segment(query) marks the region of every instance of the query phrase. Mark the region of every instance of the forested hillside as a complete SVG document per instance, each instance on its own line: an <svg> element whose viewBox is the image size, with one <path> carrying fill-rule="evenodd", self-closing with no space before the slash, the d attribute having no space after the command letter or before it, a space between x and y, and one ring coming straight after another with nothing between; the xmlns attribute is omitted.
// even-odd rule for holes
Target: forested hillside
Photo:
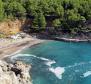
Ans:
<svg viewBox="0 0 91 84"><path fill-rule="evenodd" d="M22 19L26 18L26 15L34 16L33 25L33 27L41 27L45 28L47 23L46 18L46 16L55 16L59 17L52 20L52 25L55 27L59 27L63 29L64 30L70 30L71 32L81 30L84 28L84 30L90 30L90 28L87 28L85 25L86 21L90 20L91 16L91 0L0 0L0 21L3 21L7 19Z"/></svg>

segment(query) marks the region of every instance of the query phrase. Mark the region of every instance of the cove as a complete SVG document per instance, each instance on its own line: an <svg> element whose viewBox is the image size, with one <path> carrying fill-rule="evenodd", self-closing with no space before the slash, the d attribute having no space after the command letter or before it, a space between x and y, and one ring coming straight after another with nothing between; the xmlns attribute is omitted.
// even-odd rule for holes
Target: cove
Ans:
<svg viewBox="0 0 91 84"><path fill-rule="evenodd" d="M85 42L81 43L83 42L78 43L68 42L52 41L47 41L38 45L36 45L30 48L28 48L19 53L15 55L10 58L12 61L16 60L20 60L32 65L32 67L30 75L32 76L33 84L91 84L91 43Z"/></svg>

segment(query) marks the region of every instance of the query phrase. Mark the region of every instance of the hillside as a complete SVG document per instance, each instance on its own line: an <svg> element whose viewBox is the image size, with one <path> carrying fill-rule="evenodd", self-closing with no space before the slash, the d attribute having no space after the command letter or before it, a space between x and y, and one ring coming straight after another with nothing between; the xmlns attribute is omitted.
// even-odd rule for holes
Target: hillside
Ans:
<svg viewBox="0 0 91 84"><path fill-rule="evenodd" d="M90 28L87 24L87 21L90 20L91 16L91 1L89 0L36 0L36 3L35 0L4 0L0 0L0 20L1 22L3 21L4 23L0 23L0 33L8 32L13 33L19 31L18 27L20 27L22 23L15 20L17 19L22 20L26 19L24 20L30 19L30 24L27 26L30 31L31 29L40 31L41 30L46 30L47 27L54 27L54 29L59 31L60 32L76 34L90 32L91 30L91 26ZM12 20L8 22L4 22L8 20ZM7 29L10 28L9 30ZM26 24L25 22L24 24ZM13 32L12 30L13 28Z"/></svg>

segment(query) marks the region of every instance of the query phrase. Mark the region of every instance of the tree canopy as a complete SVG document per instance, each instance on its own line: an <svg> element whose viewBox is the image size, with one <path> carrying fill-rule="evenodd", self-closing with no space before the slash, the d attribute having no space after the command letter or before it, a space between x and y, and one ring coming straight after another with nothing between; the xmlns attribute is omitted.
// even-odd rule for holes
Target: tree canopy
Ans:
<svg viewBox="0 0 91 84"><path fill-rule="evenodd" d="M15 18L17 18L17 16L21 18L22 17L26 17L25 13L26 14L28 14L35 17L33 24L34 23L33 27L34 26L45 27L47 23L45 16L54 16L52 15L60 17L58 18L53 21L54 26L64 26L64 24L65 24L69 25L66 27L75 28L79 27L79 24L77 24L81 21L85 21L90 19L91 17L91 0L0 0L0 20L4 19L5 18L9 18L10 20L10 17Z"/></svg>

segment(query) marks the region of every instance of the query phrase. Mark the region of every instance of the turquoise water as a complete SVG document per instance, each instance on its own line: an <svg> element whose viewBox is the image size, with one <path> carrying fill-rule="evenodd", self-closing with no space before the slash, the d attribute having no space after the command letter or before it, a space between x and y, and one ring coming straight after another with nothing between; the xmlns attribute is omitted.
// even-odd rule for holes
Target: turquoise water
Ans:
<svg viewBox="0 0 91 84"><path fill-rule="evenodd" d="M43 43L42 44L36 45L31 48L26 49L21 52L18 54L17 54L10 59L15 60L21 60L27 63L32 65L31 74L33 80L33 84L91 84L91 43L78 43L66 42L52 41L48 41Z"/></svg>

